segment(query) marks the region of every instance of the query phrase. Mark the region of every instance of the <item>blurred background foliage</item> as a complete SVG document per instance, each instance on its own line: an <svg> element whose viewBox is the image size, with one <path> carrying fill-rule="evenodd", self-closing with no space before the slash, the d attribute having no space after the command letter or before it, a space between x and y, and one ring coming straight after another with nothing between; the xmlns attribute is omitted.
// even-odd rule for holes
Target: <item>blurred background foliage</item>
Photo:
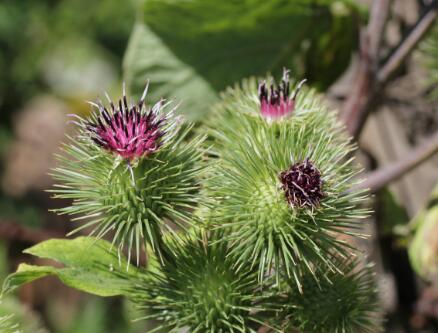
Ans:
<svg viewBox="0 0 438 333"><path fill-rule="evenodd" d="M135 17L135 6L127 0L122 6L120 1L52 0L5 0L0 2L0 118L0 165L3 177L12 167L17 173L13 179L23 178L19 175L32 173L38 162L22 150L26 146L37 152L36 158L43 159L53 153L53 148L45 154L41 154L48 142L54 139L57 146L62 137L53 137L53 126L59 126L64 133L67 112L76 113L88 112L84 100L93 99L104 91L120 85L122 60ZM97 332L135 332L135 328L127 317L126 306L119 300L109 302L95 298L70 294L66 297L60 298L64 289L51 291L43 287L44 293L35 293L31 290L23 291L18 298L11 296L2 299L0 306L0 317L15 314L7 320L13 325L17 324L21 333L57 332L62 333ZM57 223L46 210L54 206L42 191L48 184L27 184L19 194L10 189L15 185L3 183L0 199L0 223L12 223L24 225L37 229ZM0 280L15 266L14 260L29 242L0 242ZM27 104L42 96L47 99L39 104L41 110L36 116L32 116L34 108ZM43 166L27 182L33 182L46 177L48 164ZM29 110L24 120L26 125L17 130L18 122L23 125L22 108ZM49 134L42 139L28 134L33 131L38 133L45 132ZM7 167L8 162L18 157L23 162ZM63 222L54 229L66 231Z"/></svg>
<svg viewBox="0 0 438 333"><path fill-rule="evenodd" d="M0 3L0 46L2 50L0 58L0 67L2 75L0 90L0 100L2 120L9 120L10 112L2 111L14 109L35 94L47 88L58 88L57 80L75 80L71 76L76 76L89 86L89 80L95 83L98 78L88 75L87 69L96 70L91 66L98 61L107 62L116 75L120 73L120 64L131 28L134 17L134 9L129 2L120 7L120 2L114 0L98 2L79 0L54 1L48 0L35 1L29 0L18 1L6 0ZM67 94L79 94L75 90L81 92L81 82L72 82L71 91ZM99 82L93 89L100 90L103 82Z"/></svg>
<svg viewBox="0 0 438 333"><path fill-rule="evenodd" d="M81 0L69 0L61 1L43 0L39 1L27 0L20 1L6 0L0 3L0 71L2 79L0 85L0 157L3 162L12 140L13 122L18 111L35 96L49 92L52 96L64 99L67 104L73 106L73 112L80 112L87 109L83 104L84 99L91 99L118 84L121 73L121 63L136 11L130 2L120 7L120 2L115 0L97 2ZM16 218L32 225L38 222L38 210L29 206L26 199L17 201L2 195L0 206L3 218Z"/></svg>
<svg viewBox="0 0 438 333"><path fill-rule="evenodd" d="M434 100L438 99L438 49L438 26L436 23L435 26L431 31L426 39L422 43L420 47L423 57L423 64L429 72L429 76L426 82L429 88L429 93Z"/></svg>
<svg viewBox="0 0 438 333"><path fill-rule="evenodd" d="M345 89L340 92L332 86L342 86L342 78L358 48L360 26L366 23L370 1L364 0L143 0L118 1L54 0L1 0L0 5L0 234L8 236L0 242L0 278L15 269L18 263L30 260L21 251L44 237L63 237L71 228L69 221L47 211L67 203L54 201L43 191L53 184L48 172L54 165L52 154L58 151L59 142L73 130L67 119L68 113L85 114L90 111L84 100L94 100L106 90L115 98L119 97L122 80L126 82L131 93L139 96L148 77L151 81L151 102L163 97L182 101L180 111L191 119L202 121L222 90L247 76L271 73L278 77L284 67L290 68L293 78L307 78L310 84L330 96L345 98ZM387 279L386 271L380 275L385 291L392 289L386 284L402 275L400 288L436 284L438 247L434 238L437 220L436 190L420 212L411 212L418 195L405 187L401 189L387 188L376 195L376 212L378 241L372 246L381 250L385 268L394 267L391 278ZM132 306L119 298L99 299L69 290L52 278L22 288L18 294L2 300L0 314L15 313L14 318L24 333L46 332L67 333L92 332L145 332L144 323L131 323ZM421 92L398 80L392 101L400 109L407 105L407 117L401 112L396 115L406 122L407 141L414 142L437 128L436 106L438 77L438 26L421 45L414 72L420 67L428 74L421 77ZM414 298L399 290L399 299L387 307L401 323L410 320L401 304L406 301L412 307L420 293L413 289ZM394 13L389 26L397 37L404 32L414 9ZM438 304L436 288L425 299ZM383 138L380 142L372 141L371 147L378 149L389 141ZM408 249L412 265L419 276L414 276L411 266L405 267ZM30 228L37 233L31 237L15 226ZM426 196L433 183L423 188L418 180L415 185L422 188L422 195ZM399 4L423 4L420 0L403 0ZM417 83L418 79L408 74L407 81ZM410 92L416 93L421 102L411 97ZM387 50L394 38L388 35ZM383 151L381 161L386 161L387 151ZM416 326L410 322L401 326ZM50 235L41 234L49 229ZM413 72L405 68L404 74Z"/></svg>

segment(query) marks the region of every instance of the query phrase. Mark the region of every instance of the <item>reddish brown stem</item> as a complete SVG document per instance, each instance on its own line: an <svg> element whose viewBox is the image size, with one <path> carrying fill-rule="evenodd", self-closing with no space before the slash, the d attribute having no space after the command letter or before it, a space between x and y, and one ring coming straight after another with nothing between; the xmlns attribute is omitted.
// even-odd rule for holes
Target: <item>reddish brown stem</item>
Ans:
<svg viewBox="0 0 438 333"><path fill-rule="evenodd" d="M438 132L414 149L406 156L402 159L368 174L366 181L358 185L355 189L368 189L373 193L378 191L390 183L398 179L408 172L415 168L417 166L431 157L438 152Z"/></svg>
<svg viewBox="0 0 438 333"><path fill-rule="evenodd" d="M416 25L402 42L396 49L391 56L378 72L377 81L381 84L387 81L390 77L400 66L406 58L412 51L423 37L426 34L433 24L437 16L438 10L435 2L428 7L430 8L426 12L421 18Z"/></svg>
<svg viewBox="0 0 438 333"><path fill-rule="evenodd" d="M344 105L343 111L341 117L345 123L348 130L356 139L365 121L366 114L365 110L368 110L371 102L375 94L375 89L374 85L379 58L379 50L390 7L392 0L375 0L372 5L370 21L366 31L362 32L360 42L359 62L352 89L350 94Z"/></svg>
<svg viewBox="0 0 438 333"><path fill-rule="evenodd" d="M378 70L379 60L379 51L382 37L384 34L384 29L388 16L391 0L374 0L371 12L370 22L366 31L361 38L359 62L351 93L345 103L341 119L345 122L347 129L354 138L358 138L369 113L376 100L377 92L381 91L388 80L392 75L401 65L418 43L424 36L432 25L437 16L437 2L433 1L426 9L425 13L406 37L402 41L382 67Z"/></svg>

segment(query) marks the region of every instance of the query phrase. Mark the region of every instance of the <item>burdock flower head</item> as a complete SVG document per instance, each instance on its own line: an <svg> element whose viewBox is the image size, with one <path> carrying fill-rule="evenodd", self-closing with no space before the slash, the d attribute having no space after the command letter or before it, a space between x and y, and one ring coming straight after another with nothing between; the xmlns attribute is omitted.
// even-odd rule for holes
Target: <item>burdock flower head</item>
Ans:
<svg viewBox="0 0 438 333"><path fill-rule="evenodd" d="M352 148L350 142L335 114L328 109L314 90L307 88L303 89L299 99L295 101L296 93L302 84L298 84L294 94L289 97L289 73L285 71L283 79L278 88L267 91L264 83L257 89L257 80L245 80L241 87L226 91L209 128L215 157L206 188L212 198L218 198L212 214L213 226L229 233L226 239L231 240L232 254L237 256L238 266L249 262L259 266L259 279L262 280L273 272L277 278L284 275L292 278L300 291L303 271L308 270L312 276L318 276L316 270L337 270L336 264L331 259L334 253L341 256L350 256L351 250L339 236L344 233L353 234L359 229L360 220L367 212L359 204L364 198L361 192L351 190L358 180L354 177L358 171L348 156ZM261 105L263 117L274 118L293 113L292 121L279 121L271 122L259 117ZM321 260L324 265L314 265ZM256 100L259 95L261 104Z"/></svg>
<svg viewBox="0 0 438 333"><path fill-rule="evenodd" d="M91 120L86 122L86 128L90 131L92 140L101 147L120 156L125 159L130 161L136 158L147 156L159 149L163 142L162 138L165 133L164 127L165 123L172 119L175 108L164 114L162 110L168 105L163 99L158 102L151 108L147 108L145 104L145 99L148 88L148 83L142 96L137 104L128 105L125 89L123 89L123 97L119 101L117 107L107 96L110 106L109 110L101 103L91 103L98 111Z"/></svg>
<svg viewBox="0 0 438 333"><path fill-rule="evenodd" d="M73 215L75 220L87 220L86 225L77 228L92 227L92 234L101 237L108 234L113 235L113 242L121 251L125 245L128 250L135 249L138 258L145 242L162 258L163 253L162 242L163 229L170 229L165 221L171 221L183 227L193 220L191 211L198 203L198 176L203 167L201 163L202 153L200 146L203 139L197 135L190 140L186 138L192 126L180 127L180 118L174 115L175 108L166 108L172 103L162 100L150 107L146 102L147 85L138 103L130 102L123 89L123 95L116 106L107 95L109 105L105 106L102 102L92 103L94 111L88 119L78 117L79 133L69 143L64 145L65 154L59 157L61 166L54 171L54 178L60 182L53 191L56 197L73 199L73 205L59 210L57 212Z"/></svg>
<svg viewBox="0 0 438 333"><path fill-rule="evenodd" d="M281 182L281 186L285 193L286 199L291 206L296 206L301 207L305 206L310 207L317 207L324 196L322 189L323 184L320 171L316 167L307 157L303 162L299 162L292 165L286 170L281 172L279 178Z"/></svg>
<svg viewBox="0 0 438 333"><path fill-rule="evenodd" d="M259 89L258 89L261 112L262 116L269 119L278 119L291 114L294 110L297 95L301 87L305 82L307 80L302 80L298 85L294 92L291 95L290 86L289 70L284 69L282 79L279 85L275 88L273 82L268 89L265 81L259 84Z"/></svg>

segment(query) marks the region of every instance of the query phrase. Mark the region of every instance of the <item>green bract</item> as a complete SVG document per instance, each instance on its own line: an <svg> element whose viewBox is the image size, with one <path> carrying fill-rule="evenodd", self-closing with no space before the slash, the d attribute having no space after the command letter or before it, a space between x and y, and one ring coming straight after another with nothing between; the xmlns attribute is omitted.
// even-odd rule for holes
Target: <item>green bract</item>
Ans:
<svg viewBox="0 0 438 333"><path fill-rule="evenodd" d="M190 236L179 244L175 242L171 245L174 255L173 260L162 266L161 271L153 272L154 277L137 286L134 291L136 302L148 313L143 319L151 319L159 321L156 331L164 329L170 332L177 332L182 328L187 328L191 332L256 332L263 319L262 313L266 313L268 305L261 302L263 298L257 280L257 272L253 269L244 268L237 272L233 267L233 263L225 243L215 243L213 239Z"/></svg>
<svg viewBox="0 0 438 333"><path fill-rule="evenodd" d="M5 333L20 333L23 332L19 330L19 326L18 324L13 322L13 319L14 315L8 315L6 316L1 316L0 319L0 332Z"/></svg>
<svg viewBox="0 0 438 333"><path fill-rule="evenodd" d="M202 137L186 139L191 127L189 126L183 130L176 127L168 129L164 135L168 140L154 153L138 158L130 162L96 145L91 139L86 126L80 126L78 135L63 146L64 154L58 156L61 165L54 170L54 178L59 182L52 191L57 198L72 199L73 205L56 210L59 214L68 214L74 216L73 220L87 221L75 231L89 227L93 228L91 234L99 238L109 233L113 233L113 243L117 244L120 252L125 245L129 251L135 247L138 260L142 245L149 244L159 257L163 256L161 233L163 228L170 229L167 222L183 225L190 221L192 208L198 204L198 177L204 167L201 162L202 154L200 147Z"/></svg>
<svg viewBox="0 0 438 333"><path fill-rule="evenodd" d="M349 247L339 236L345 234L357 234L361 226L358 220L366 215L366 210L357 206L365 197L360 193L350 190L357 181L352 179L358 173L349 156L353 148L341 125L337 122L335 113L328 110L321 102L313 90L305 90L299 94L292 114L276 121L261 118L256 81L252 80L244 81L242 86L229 90L223 97L208 125L213 148L211 152L212 171L208 180L207 194L215 200L211 227L228 232L227 241L231 242L232 252L242 266L248 262L259 266L259 281L274 268L277 278L284 272L287 277L292 277L301 289L302 267L314 274L321 267L335 271L340 271L330 258L333 252L345 257L349 255ZM307 158L321 173L323 197L318 206L291 206L286 199L286 195L279 178L281 172L289 169L294 163L305 162Z"/></svg>

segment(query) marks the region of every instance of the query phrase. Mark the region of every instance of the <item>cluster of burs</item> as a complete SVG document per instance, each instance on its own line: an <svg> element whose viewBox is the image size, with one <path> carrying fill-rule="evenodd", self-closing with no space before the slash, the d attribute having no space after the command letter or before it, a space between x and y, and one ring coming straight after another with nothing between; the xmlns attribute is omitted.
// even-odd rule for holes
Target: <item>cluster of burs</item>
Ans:
<svg viewBox="0 0 438 333"><path fill-rule="evenodd" d="M285 70L282 81L249 79L223 93L221 99L201 124L191 125L181 119L173 103L162 100L154 105L147 104L146 91L135 104L124 95L118 103L92 103L94 110L89 118L75 118L79 131L64 147L54 176L58 183L54 191L56 197L72 199L73 204L58 211L82 222L76 230L92 230L90 237L110 240L125 264L126 279L130 278L129 270L137 269L141 279L126 294L139 307L144 319L154 322L153 332L258 332L355 333L380 331L379 311L372 267L355 245L362 234L364 219L368 214L365 193L354 189L358 181L358 169L351 157L354 146L333 112L324 105L319 95L301 83L293 82Z"/></svg>

